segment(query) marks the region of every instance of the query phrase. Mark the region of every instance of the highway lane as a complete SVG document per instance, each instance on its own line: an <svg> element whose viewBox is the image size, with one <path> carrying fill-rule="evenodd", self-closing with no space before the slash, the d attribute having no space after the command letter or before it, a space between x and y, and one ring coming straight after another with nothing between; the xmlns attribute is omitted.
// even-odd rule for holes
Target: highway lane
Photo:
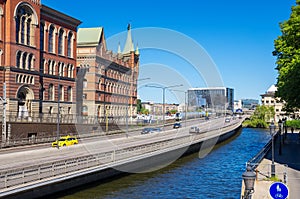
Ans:
<svg viewBox="0 0 300 199"><path fill-rule="evenodd" d="M0 149L0 155L2 154L13 153L22 151L39 150L37 149L49 148L50 145L51 147L51 143L40 143L42 144L37 144L20 146L5 148ZM124 133L120 133L111 135L102 135L95 133L95 134L88 137L86 137L86 134L82 136L83 137L79 139L79 142L83 142L81 141L87 142L92 141L96 139L103 139L103 137L110 139L115 139L123 137L126 137L126 129L123 129ZM198 123L205 122L204 118L198 118L196 119L191 119L186 122L185 121L181 121L182 125L183 126L187 125L188 126L194 125ZM128 134L130 136L140 135L142 127L137 130L128 129L131 130ZM165 130L169 130L173 129L173 123L171 124L166 124L164 128ZM145 128L149 126L144 126ZM154 126L150 126L148 127L152 127ZM157 127L161 127L163 126L159 126Z"/></svg>
<svg viewBox="0 0 300 199"><path fill-rule="evenodd" d="M211 129L216 129L221 128L225 125L230 125L223 122L226 120L223 118L216 119L212 119L207 121L193 121L189 126L178 129L172 129L172 127L167 127L165 131L158 133L154 133L143 135L140 134L140 131L130 132L128 138L124 135L121 135L113 137L106 136L84 139L77 145L66 147L61 147L60 149L48 147L39 149L29 149L25 151L16 151L12 153L1 154L0 157L1 164L0 166L0 170L10 169L14 168L18 168L35 164L41 164L54 161L61 160L68 158L76 157L98 153L121 149L129 147L135 145L142 145L156 141L168 139L172 139L177 137L189 135L189 127L192 123L192 125L196 125L200 127L201 131L208 131Z"/></svg>

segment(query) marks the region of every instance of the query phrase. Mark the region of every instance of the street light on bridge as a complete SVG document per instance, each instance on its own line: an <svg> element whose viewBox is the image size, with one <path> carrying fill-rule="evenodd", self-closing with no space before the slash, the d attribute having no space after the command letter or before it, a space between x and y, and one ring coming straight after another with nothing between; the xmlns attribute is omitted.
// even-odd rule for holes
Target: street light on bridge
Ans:
<svg viewBox="0 0 300 199"><path fill-rule="evenodd" d="M273 122L272 122L269 127L270 131L270 135L272 136L272 157L271 172L271 177L275 177L275 171L274 156L274 141L275 129L276 127Z"/></svg>
<svg viewBox="0 0 300 199"><path fill-rule="evenodd" d="M126 138L128 138L129 127L128 124L128 115L129 117L128 112L129 108L128 107L130 103L131 93L130 94L128 89L127 103L126 110ZM140 79L135 80L137 81L149 80L151 78L142 78ZM136 81L129 81L130 84ZM131 116L132 118L132 115Z"/></svg>
<svg viewBox="0 0 300 199"><path fill-rule="evenodd" d="M188 108L187 99L187 93L189 92L180 90L173 90L172 88L172 91L176 91L185 93L185 128L187 125L187 106Z"/></svg>
<svg viewBox="0 0 300 199"><path fill-rule="evenodd" d="M163 86L147 85L145 85L145 87L158 88L162 89L163 91L163 128L164 130L165 120L165 90L170 88L179 87L183 86L183 84L179 84L181 85L175 85L163 87Z"/></svg>

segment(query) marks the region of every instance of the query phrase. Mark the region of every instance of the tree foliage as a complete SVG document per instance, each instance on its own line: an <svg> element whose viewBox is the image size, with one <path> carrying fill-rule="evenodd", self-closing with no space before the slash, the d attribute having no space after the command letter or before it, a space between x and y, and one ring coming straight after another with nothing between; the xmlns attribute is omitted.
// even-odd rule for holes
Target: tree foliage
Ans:
<svg viewBox="0 0 300 199"><path fill-rule="evenodd" d="M300 129L300 120L290 120L286 121L286 126L291 127L293 127L295 129Z"/></svg>
<svg viewBox="0 0 300 199"><path fill-rule="evenodd" d="M277 86L278 88L276 95L286 102L286 109L300 108L300 45L300 0L296 0L296 5L292 7L292 12L289 19L281 23L280 24L282 35L277 38L274 42L275 48L273 55L277 57L276 65L277 64L276 70L278 70Z"/></svg>
<svg viewBox="0 0 300 199"><path fill-rule="evenodd" d="M141 99L137 99L137 113L140 113L142 108L142 106Z"/></svg>
<svg viewBox="0 0 300 199"><path fill-rule="evenodd" d="M271 106L267 106L263 105L261 106L257 106L253 114L250 118L250 120L246 120L243 124L245 126L255 128L266 128L268 127L268 123L273 117L274 119L275 114L274 107Z"/></svg>

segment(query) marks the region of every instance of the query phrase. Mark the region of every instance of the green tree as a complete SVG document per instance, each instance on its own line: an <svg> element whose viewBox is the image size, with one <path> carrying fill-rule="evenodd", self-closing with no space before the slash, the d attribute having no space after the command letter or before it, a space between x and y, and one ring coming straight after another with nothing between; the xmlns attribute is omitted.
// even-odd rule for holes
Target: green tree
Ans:
<svg viewBox="0 0 300 199"><path fill-rule="evenodd" d="M149 110L142 107L140 112L143 114L148 115L149 114Z"/></svg>
<svg viewBox="0 0 300 199"><path fill-rule="evenodd" d="M276 95L286 102L286 110L290 110L296 108L300 108L300 71L300 0L296 0L296 5L292 7L292 11L289 19L281 23L280 24L282 35L277 38L274 42L275 48L273 55L277 57L276 65L277 64L276 70L278 70L277 86L278 88Z"/></svg>
<svg viewBox="0 0 300 199"><path fill-rule="evenodd" d="M141 113L142 105L141 100L139 99L137 99L137 113Z"/></svg>
<svg viewBox="0 0 300 199"><path fill-rule="evenodd" d="M250 120L246 120L243 124L244 126L256 128L266 128L268 127L268 123L273 117L274 119L275 114L274 107L271 107L263 105L261 106L257 106L253 114L250 118Z"/></svg>
<svg viewBox="0 0 300 199"><path fill-rule="evenodd" d="M169 111L171 114L176 114L177 112L177 110L173 109Z"/></svg>

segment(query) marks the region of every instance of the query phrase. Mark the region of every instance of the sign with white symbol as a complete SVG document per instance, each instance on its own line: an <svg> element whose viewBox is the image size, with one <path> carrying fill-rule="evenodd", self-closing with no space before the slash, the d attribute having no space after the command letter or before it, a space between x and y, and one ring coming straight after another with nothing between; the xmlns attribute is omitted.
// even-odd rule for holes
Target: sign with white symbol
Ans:
<svg viewBox="0 0 300 199"><path fill-rule="evenodd" d="M288 196L288 187L283 183L280 182L276 182L274 183L270 186L269 191L270 194L273 199L286 199Z"/></svg>

